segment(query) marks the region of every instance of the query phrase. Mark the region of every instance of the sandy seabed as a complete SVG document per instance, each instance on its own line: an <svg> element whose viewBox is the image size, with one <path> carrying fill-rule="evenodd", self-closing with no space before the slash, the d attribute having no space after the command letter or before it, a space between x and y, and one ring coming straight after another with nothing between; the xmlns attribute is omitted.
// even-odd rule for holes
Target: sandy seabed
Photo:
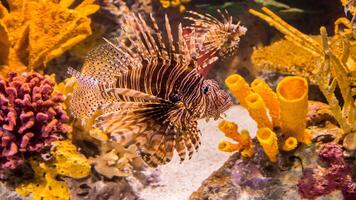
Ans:
<svg viewBox="0 0 356 200"><path fill-rule="evenodd" d="M205 120L199 121L199 127L202 133L202 137L201 140L202 144L198 152L194 154L191 160L187 160L180 164L179 159L176 153L173 160L168 164L159 168L161 172L160 177L161 180L158 187L149 187L143 190L140 196L145 200L187 200L191 194L198 189L202 182L207 178L225 162L230 155L229 153L220 152L217 148L219 141L226 139L223 134L217 128L218 124L222 119L215 121L211 120L207 123ZM232 106L225 114L224 119L235 122L239 125L239 130L245 129L249 130L252 136L254 136L256 131L256 124L249 116L247 111L240 106Z"/></svg>

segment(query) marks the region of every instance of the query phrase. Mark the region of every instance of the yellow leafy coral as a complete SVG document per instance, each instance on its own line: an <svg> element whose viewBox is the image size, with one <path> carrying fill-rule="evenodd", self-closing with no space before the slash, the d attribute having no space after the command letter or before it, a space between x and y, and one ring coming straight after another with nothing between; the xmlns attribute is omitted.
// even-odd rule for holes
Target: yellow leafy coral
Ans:
<svg viewBox="0 0 356 200"><path fill-rule="evenodd" d="M74 0L61 0L57 1L51 0L33 0L29 1L17 0L7 1L10 7L9 11L0 3L0 32L1 36L0 43L0 58L3 58L1 64L2 66L1 73L6 75L9 70L14 71L21 72L27 69L41 71L47 62L59 55L84 39L91 34L91 30L90 25L91 21L87 16L94 13L99 9L98 5L94 4L94 0L84 0L73 9L69 7L74 3Z"/></svg>
<svg viewBox="0 0 356 200"><path fill-rule="evenodd" d="M27 196L32 193L34 200L44 200L61 199L65 200L69 199L69 189L65 182L55 179L59 175L68 176L76 179L83 178L89 175L90 171L90 166L86 158L77 151L75 146L71 142L70 140L65 140L63 141L55 141L51 153L53 157L51 161L44 162L36 160L31 160L30 164L33 169L35 173L35 178L31 180L21 184L16 187L16 192L23 196Z"/></svg>
<svg viewBox="0 0 356 200"><path fill-rule="evenodd" d="M218 147L220 151L228 152L241 151L241 155L245 157L250 157L252 156L254 151L253 148L252 141L248 131L246 130L242 130L240 134L238 131L238 127L235 123L224 120L218 126L221 131L225 134L225 136L237 142L239 142L235 144L227 141L222 141L220 142Z"/></svg>
<svg viewBox="0 0 356 200"><path fill-rule="evenodd" d="M259 128L256 135L258 141L263 148L265 153L272 162L276 162L277 160L277 156L279 152L278 147L278 140L276 134L271 129L267 128Z"/></svg>
<svg viewBox="0 0 356 200"><path fill-rule="evenodd" d="M299 142L303 142L304 134L306 126L306 120L308 109L308 84L305 78L297 76L290 76L285 78L278 83L277 90L277 94L280 105L280 112L281 129L283 134L287 136L292 136L296 138Z"/></svg>

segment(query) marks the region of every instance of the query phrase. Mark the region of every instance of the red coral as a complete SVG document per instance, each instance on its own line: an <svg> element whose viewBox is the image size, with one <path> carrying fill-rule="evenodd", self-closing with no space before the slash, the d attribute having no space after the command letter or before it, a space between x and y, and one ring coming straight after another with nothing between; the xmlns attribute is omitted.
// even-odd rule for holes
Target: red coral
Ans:
<svg viewBox="0 0 356 200"><path fill-rule="evenodd" d="M312 199L322 195L328 194L335 190L342 190L345 199L356 199L356 183L352 179L352 174L351 169L345 161L341 145L334 143L329 143L322 146L319 152L319 158L328 164L325 173L316 173L311 169L307 169L303 171L303 175L298 184L298 189L301 196L305 198Z"/></svg>
<svg viewBox="0 0 356 200"><path fill-rule="evenodd" d="M40 151L51 144L50 142L63 136L68 132L70 127L64 123L68 122L68 116L59 103L64 101L62 94L53 94L53 90L54 82L37 73L31 73L26 76L20 76L16 73L9 73L8 80L0 78L0 170L9 169L14 169L23 163L25 158L32 154Z"/></svg>

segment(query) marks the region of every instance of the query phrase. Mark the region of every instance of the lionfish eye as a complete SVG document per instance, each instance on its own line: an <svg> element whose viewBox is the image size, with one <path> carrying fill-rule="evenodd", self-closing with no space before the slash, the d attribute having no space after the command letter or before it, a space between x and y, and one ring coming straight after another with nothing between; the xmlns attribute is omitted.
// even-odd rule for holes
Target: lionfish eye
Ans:
<svg viewBox="0 0 356 200"><path fill-rule="evenodd" d="M209 92L209 86L205 86L203 89L203 93L206 94Z"/></svg>

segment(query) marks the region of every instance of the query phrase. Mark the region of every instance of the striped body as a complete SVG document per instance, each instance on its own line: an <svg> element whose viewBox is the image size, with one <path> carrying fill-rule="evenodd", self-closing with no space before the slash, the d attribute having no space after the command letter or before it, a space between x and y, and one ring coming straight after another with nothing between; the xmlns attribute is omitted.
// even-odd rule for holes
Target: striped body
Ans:
<svg viewBox="0 0 356 200"><path fill-rule="evenodd" d="M136 143L140 153L147 164L154 167L168 162L172 159L174 150L178 152L179 157L183 161L188 153L189 159L200 144L200 133L197 127L197 120L203 118L216 118L231 105L231 100L228 94L220 88L215 81L205 79L200 72L202 65L198 63L199 52L202 52L197 43L202 38L194 37L187 37L183 35L184 29L179 24L177 38L173 36L168 18L165 19L165 35L163 35L153 17L146 21L139 15L131 15L126 17L123 26L123 30L119 40L109 41L105 44L90 52L81 72L70 69L69 73L77 78L79 85L72 97L71 108L75 117L82 119L90 118L100 113L96 120L95 126L110 134L111 138L124 145Z"/></svg>

